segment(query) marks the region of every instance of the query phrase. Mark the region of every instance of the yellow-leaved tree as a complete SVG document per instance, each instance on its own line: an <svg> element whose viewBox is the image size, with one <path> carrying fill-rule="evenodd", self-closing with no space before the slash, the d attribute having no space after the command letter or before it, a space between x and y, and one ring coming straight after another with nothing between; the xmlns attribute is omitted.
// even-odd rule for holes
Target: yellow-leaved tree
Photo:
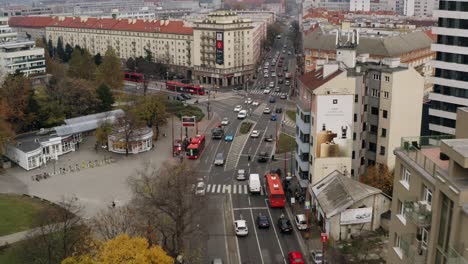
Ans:
<svg viewBox="0 0 468 264"><path fill-rule="evenodd" d="M166 252L159 246L152 246L151 248L145 238L137 237L131 238L126 234L122 234L111 240L101 243L95 250L95 251L83 256L76 256L65 259L62 264L174 264L174 259L166 254Z"/></svg>

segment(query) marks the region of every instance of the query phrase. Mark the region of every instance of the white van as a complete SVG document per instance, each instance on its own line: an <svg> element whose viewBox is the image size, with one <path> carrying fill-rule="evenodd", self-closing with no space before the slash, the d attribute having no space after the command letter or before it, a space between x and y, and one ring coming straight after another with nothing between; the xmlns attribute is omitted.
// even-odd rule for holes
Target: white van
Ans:
<svg viewBox="0 0 468 264"><path fill-rule="evenodd" d="M260 175L258 174L250 174L249 179L249 189L250 193L259 193L261 192L261 188Z"/></svg>

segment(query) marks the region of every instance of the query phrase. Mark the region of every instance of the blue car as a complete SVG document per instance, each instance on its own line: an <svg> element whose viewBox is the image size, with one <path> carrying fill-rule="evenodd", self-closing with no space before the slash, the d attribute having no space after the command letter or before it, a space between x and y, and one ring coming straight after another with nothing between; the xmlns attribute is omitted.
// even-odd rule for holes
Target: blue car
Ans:
<svg viewBox="0 0 468 264"><path fill-rule="evenodd" d="M277 119L277 118L276 114L272 114L271 117L271 121L276 121Z"/></svg>
<svg viewBox="0 0 468 264"><path fill-rule="evenodd" d="M233 137L235 137L231 134L227 134L225 137L225 141L229 142L233 141Z"/></svg>

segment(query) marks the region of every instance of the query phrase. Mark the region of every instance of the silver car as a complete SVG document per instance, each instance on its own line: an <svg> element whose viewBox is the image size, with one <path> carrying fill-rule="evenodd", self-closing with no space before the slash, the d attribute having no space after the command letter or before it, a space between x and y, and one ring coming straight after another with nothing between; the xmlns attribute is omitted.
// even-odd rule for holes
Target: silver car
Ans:
<svg viewBox="0 0 468 264"><path fill-rule="evenodd" d="M224 164L224 157L223 153L218 153L218 155L217 153L214 161L214 165L219 166L223 166Z"/></svg>
<svg viewBox="0 0 468 264"><path fill-rule="evenodd" d="M204 182L198 182L196 186L195 193L197 196L201 196L205 195L205 186Z"/></svg>
<svg viewBox="0 0 468 264"><path fill-rule="evenodd" d="M245 171L244 169L239 169L237 175L236 179L240 181L246 180L246 176Z"/></svg>

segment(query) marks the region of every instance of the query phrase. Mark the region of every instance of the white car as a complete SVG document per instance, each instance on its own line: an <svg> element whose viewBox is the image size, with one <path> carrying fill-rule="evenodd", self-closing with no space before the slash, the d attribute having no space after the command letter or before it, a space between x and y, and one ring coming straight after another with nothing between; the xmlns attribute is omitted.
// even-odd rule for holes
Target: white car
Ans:
<svg viewBox="0 0 468 264"><path fill-rule="evenodd" d="M235 228L235 232L237 236L247 236L248 234L248 228L246 222L246 220L236 220L234 223Z"/></svg>
<svg viewBox="0 0 468 264"><path fill-rule="evenodd" d="M253 130L250 136L252 138L258 138L260 134L261 133L257 130Z"/></svg>
<svg viewBox="0 0 468 264"><path fill-rule="evenodd" d="M247 116L247 110L243 110L239 111L239 112L237 116L238 119L245 119Z"/></svg>
<svg viewBox="0 0 468 264"><path fill-rule="evenodd" d="M251 104L252 103L252 99L251 98L247 98L245 101L245 104Z"/></svg>
<svg viewBox="0 0 468 264"><path fill-rule="evenodd" d="M271 113L271 109L269 107L265 107L263 111L264 114L270 114Z"/></svg>
<svg viewBox="0 0 468 264"><path fill-rule="evenodd" d="M276 72L272 72L271 76L274 77L276 77Z"/></svg>
<svg viewBox="0 0 468 264"><path fill-rule="evenodd" d="M323 262L323 255L322 250L316 249L318 250L311 250L311 257L313 261L314 264L322 264Z"/></svg>
<svg viewBox="0 0 468 264"><path fill-rule="evenodd" d="M307 230L307 223L306 218L304 214L300 214L295 216L295 221L296 225L299 230Z"/></svg>
<svg viewBox="0 0 468 264"><path fill-rule="evenodd" d="M229 119L227 118L223 118L222 122L221 120L221 125L228 125L229 123Z"/></svg>
<svg viewBox="0 0 468 264"><path fill-rule="evenodd" d="M237 175L236 179L239 181L247 180L246 179L246 173L244 169L239 169Z"/></svg>
<svg viewBox="0 0 468 264"><path fill-rule="evenodd" d="M268 78L269 77L268 73L264 73L264 78Z"/></svg>
<svg viewBox="0 0 468 264"><path fill-rule="evenodd" d="M206 188L204 182L198 182L196 186L195 193L195 195L200 196L206 195L205 194L205 190Z"/></svg>
<svg viewBox="0 0 468 264"><path fill-rule="evenodd" d="M266 87L263 91L264 94L269 94L271 91L271 89L267 88Z"/></svg>
<svg viewBox="0 0 468 264"><path fill-rule="evenodd" d="M275 84L272 80L269 84L269 87L273 88L274 86L275 88Z"/></svg>
<svg viewBox="0 0 468 264"><path fill-rule="evenodd" d="M242 110L242 106L241 105L237 105L236 107L235 105L234 111L237 112L241 111Z"/></svg>
<svg viewBox="0 0 468 264"><path fill-rule="evenodd" d="M254 106L258 106L259 105L259 101L256 100L252 102L253 107Z"/></svg>

